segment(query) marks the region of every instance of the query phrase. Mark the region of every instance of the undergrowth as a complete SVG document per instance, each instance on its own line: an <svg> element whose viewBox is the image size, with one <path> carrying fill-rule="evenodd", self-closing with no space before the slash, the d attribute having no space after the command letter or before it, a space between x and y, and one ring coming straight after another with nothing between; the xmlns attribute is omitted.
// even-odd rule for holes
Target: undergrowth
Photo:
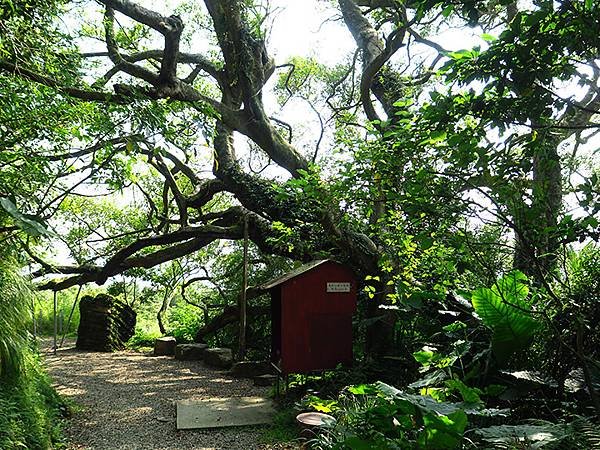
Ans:
<svg viewBox="0 0 600 450"><path fill-rule="evenodd" d="M22 449L41 450L52 448L60 448L61 436L59 424L61 418L68 410L67 406L54 390L42 368L37 351L32 345L31 337L28 329L29 307L33 302L35 294L31 287L19 274L15 266L6 260L0 261L0 450Z"/></svg>
<svg viewBox="0 0 600 450"><path fill-rule="evenodd" d="M291 405L282 405L274 416L271 424L264 431L261 437L261 441L266 444L279 443L287 443L297 440L299 436L299 430L296 421L296 417L299 411Z"/></svg>
<svg viewBox="0 0 600 450"><path fill-rule="evenodd" d="M69 408L52 387L37 358L31 352L24 361L21 374L16 380L0 382L0 448L4 450L19 449L42 450L52 448L62 448L62 439L60 425L60 420L68 413Z"/></svg>

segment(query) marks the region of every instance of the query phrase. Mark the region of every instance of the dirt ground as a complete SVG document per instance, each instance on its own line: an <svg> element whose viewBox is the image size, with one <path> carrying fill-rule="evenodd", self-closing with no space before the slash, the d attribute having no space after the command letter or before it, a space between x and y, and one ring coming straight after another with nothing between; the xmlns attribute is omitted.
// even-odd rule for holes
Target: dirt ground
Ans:
<svg viewBox="0 0 600 450"><path fill-rule="evenodd" d="M219 397L267 395L268 389L253 386L252 381L234 379L223 372L207 367L201 362L179 361L169 357L153 357L131 351L111 353L83 352L75 350L73 342L69 342L54 355L49 350L45 350L45 364L58 392L75 403L73 416L66 421L65 433L69 442L67 449L96 449L100 450L121 449L133 450L158 449L162 450L207 449L238 450L284 448L260 443L264 428L258 427L226 428L200 431L176 430L175 402L179 400Z"/></svg>

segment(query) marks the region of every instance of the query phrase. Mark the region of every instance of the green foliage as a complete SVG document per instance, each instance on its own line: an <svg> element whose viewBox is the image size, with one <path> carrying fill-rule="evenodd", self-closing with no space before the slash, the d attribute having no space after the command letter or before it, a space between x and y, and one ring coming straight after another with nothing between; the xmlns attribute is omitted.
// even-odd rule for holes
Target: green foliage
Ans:
<svg viewBox="0 0 600 450"><path fill-rule="evenodd" d="M514 352L525 348L531 343L531 339L536 329L540 326L540 322L535 318L527 284L527 277L519 271L514 271L497 280L494 286L490 288L480 288L472 293L471 301L475 310L485 325L492 330L492 349L497 360L501 364L505 364Z"/></svg>
<svg viewBox="0 0 600 450"><path fill-rule="evenodd" d="M142 328L137 327L134 334L127 343L127 347L135 349L145 348L149 347L152 348L154 347L154 343L157 338L161 337L161 333L158 331L148 331Z"/></svg>
<svg viewBox="0 0 600 450"><path fill-rule="evenodd" d="M459 375L465 378L472 378L477 372L477 362L476 358L470 362L474 369L467 371L468 367L464 361L473 344L469 341L459 339L451 344L451 350L447 355L433 348L425 346L422 350L413 353L414 359L422 365L420 372L426 375L409 385L411 389L419 389L420 394L429 396L439 401L451 401L458 400L473 406L483 405L481 397L483 391L476 387L467 386L464 381L460 379ZM464 327L455 326L463 322L455 322L446 332L450 336L458 330L464 330Z"/></svg>
<svg viewBox="0 0 600 450"><path fill-rule="evenodd" d="M467 416L461 409L448 403L437 403L426 398L405 393L383 383L351 386L341 393L337 403L338 407L330 412L336 417L335 422L326 425L323 430L312 442L315 449L396 449L400 448L431 449L453 449L459 447L467 424ZM321 405L314 397L309 400L309 404Z"/></svg>
<svg viewBox="0 0 600 450"><path fill-rule="evenodd" d="M600 302L600 247L595 243L590 242L580 250L571 254L568 263L568 278L570 295L572 299L578 303L596 303Z"/></svg>
<svg viewBox="0 0 600 450"><path fill-rule="evenodd" d="M551 314L551 321L547 326L547 332L540 339L542 347L542 363L560 383L564 383L570 371L581 365L581 359L576 353L575 348L584 355L591 365L596 364L600 359L600 333L597 324L600 320L600 249L596 243L590 242L579 250L569 252L564 264L566 270L561 276L560 282L556 288L556 298L549 302L547 307Z"/></svg>
<svg viewBox="0 0 600 450"><path fill-rule="evenodd" d="M170 309L168 317L168 334L174 336L178 343L193 342L196 333L202 324L201 310L195 306L180 302Z"/></svg>
<svg viewBox="0 0 600 450"><path fill-rule="evenodd" d="M566 431L564 426L552 424L547 424L543 425L500 425L476 430L475 435L482 441L497 448L501 447L504 445L516 444L522 442L529 448L543 448L548 444L561 442L567 436Z"/></svg>
<svg viewBox="0 0 600 450"><path fill-rule="evenodd" d="M51 234L43 225L38 217L29 215L25 215L19 212L15 204L7 197L0 197L0 205L12 218L17 227L21 229L30 236L36 237L42 235L49 235Z"/></svg>
<svg viewBox="0 0 600 450"><path fill-rule="evenodd" d="M30 286L17 272L15 262L4 259L0 263L0 448L4 449L23 448L43 450L49 448L60 439L60 432L57 426L59 416L65 405L53 389L43 371L30 339L29 330L29 309L35 295Z"/></svg>
<svg viewBox="0 0 600 450"><path fill-rule="evenodd" d="M75 308L70 324L68 324L68 320L77 292L77 288L72 288L64 291L57 292L57 321L60 334L73 335L77 331L79 324L79 309L78 304ZM35 329L37 334L43 336L51 336L54 331L54 319L53 294L48 292L40 292L36 297L34 308ZM87 289L81 292L80 298L86 295L95 295L95 290ZM33 331L33 324L28 322L28 329Z"/></svg>
<svg viewBox="0 0 600 450"><path fill-rule="evenodd" d="M34 294L27 282L16 272L14 261L2 259L0 263L0 381L12 380L18 378L23 368L23 358L28 352L29 341L28 322L29 317L28 310L34 300Z"/></svg>
<svg viewBox="0 0 600 450"><path fill-rule="evenodd" d="M40 363L33 355L31 351L27 349L28 359L19 378L9 383L0 382L0 449L13 449L20 448L46 450L61 441L61 435L59 425L59 419L66 412L67 407L62 399L57 395L43 371Z"/></svg>

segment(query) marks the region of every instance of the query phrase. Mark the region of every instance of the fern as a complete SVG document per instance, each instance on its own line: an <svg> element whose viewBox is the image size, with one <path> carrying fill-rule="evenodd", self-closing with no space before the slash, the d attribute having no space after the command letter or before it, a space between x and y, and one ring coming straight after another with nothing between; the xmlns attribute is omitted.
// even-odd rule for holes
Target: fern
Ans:
<svg viewBox="0 0 600 450"><path fill-rule="evenodd" d="M534 332L539 327L539 322L532 315L532 308L528 301L529 290L527 284L527 277L519 271L513 271L498 280L492 288L481 288L473 292L471 301L476 312L486 326L492 330L492 350L498 362L503 365L515 351L525 348L530 342Z"/></svg>
<svg viewBox="0 0 600 450"><path fill-rule="evenodd" d="M591 421L585 418L580 418L572 422L571 426L573 431L573 435L576 439L579 446L578 448L583 448L596 449L600 448L600 430L597 424L592 423Z"/></svg>

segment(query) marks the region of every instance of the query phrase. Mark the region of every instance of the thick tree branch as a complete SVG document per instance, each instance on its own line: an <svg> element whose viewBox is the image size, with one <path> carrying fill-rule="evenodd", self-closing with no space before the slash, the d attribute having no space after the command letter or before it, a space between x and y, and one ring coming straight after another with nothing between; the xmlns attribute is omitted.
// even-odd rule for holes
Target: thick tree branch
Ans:
<svg viewBox="0 0 600 450"><path fill-rule="evenodd" d="M126 61L120 53L114 35L114 9L107 7L105 11L104 20L105 38L109 57L114 64L120 67L122 71L126 72L130 75L143 80L152 85L157 85L159 80L157 76L149 70L142 67L134 63Z"/></svg>
<svg viewBox="0 0 600 450"><path fill-rule="evenodd" d="M120 12L134 20L147 26L154 29L164 35L174 32L179 25L170 20L174 16L166 17L153 11L145 8L129 0L97 0L101 3L108 7Z"/></svg>
<svg viewBox="0 0 600 450"><path fill-rule="evenodd" d="M13 74L17 75L35 82L55 89L59 92L75 98L87 101L122 103L129 103L131 99L118 94L93 90L81 89L63 85L60 81L54 79L23 68L4 60L0 60L0 69Z"/></svg>
<svg viewBox="0 0 600 450"><path fill-rule="evenodd" d="M150 268L157 265L192 253L204 247L217 239L240 239L242 235L242 230L240 226L223 227L215 225L208 225L201 227L187 227L168 234L143 238L124 248L111 257L103 267L92 266L80 275L61 280L52 280L40 286L40 290L62 290L72 286L93 282L103 284L110 277L136 267ZM140 251L148 248L171 244L175 244L148 254L138 256L134 255Z"/></svg>
<svg viewBox="0 0 600 450"><path fill-rule="evenodd" d="M388 115L391 113L394 100L394 94L383 86L393 86L399 84L397 77L390 72L386 73L379 72L391 57L402 45L408 24L405 16L403 19L406 25L395 29L384 43L379 37L377 32L364 15L354 0L339 0L338 2L345 22L362 53L363 69L360 86L361 101L368 119L372 121L381 121L371 100L371 90L379 101ZM378 77L382 81L377 81Z"/></svg>
<svg viewBox="0 0 600 450"><path fill-rule="evenodd" d="M45 155L44 159L52 162L78 158L91 154L103 148L116 145L117 144L123 144L132 141L141 141L144 137L137 133L101 141L91 146L72 152L55 155Z"/></svg>
<svg viewBox="0 0 600 450"><path fill-rule="evenodd" d="M272 124L264 110L261 91L266 80L274 68L273 60L268 56L263 42L251 34L243 20L239 0L205 0L206 4L213 21L225 61L225 70L231 86L230 92L225 94L235 102L243 102L244 108L241 112L241 119L233 127L231 122L223 120L228 126L248 136L262 148L270 158L293 175L297 177L299 169L308 169L308 161L292 146L284 139Z"/></svg>
<svg viewBox="0 0 600 450"><path fill-rule="evenodd" d="M161 155L155 153L149 162L161 173L165 179L165 187L169 189L173 193L179 212L179 219L181 226L187 225L187 200L181 192L173 175L165 163ZM165 189L165 195L168 193Z"/></svg>
<svg viewBox="0 0 600 450"><path fill-rule="evenodd" d="M225 191L226 187L222 181L218 179L206 179L196 184L196 192L186 200L189 207L198 209L202 207L212 200L217 193Z"/></svg>
<svg viewBox="0 0 600 450"><path fill-rule="evenodd" d="M221 86L223 83L223 77L219 68L202 55L189 53L179 52L177 62L187 64L193 64L195 67L191 74L183 80L187 84L192 84L195 78L201 70L212 76ZM122 55L123 59L129 63L133 63L148 60L155 60L162 61L164 54L164 50L157 50L148 50L128 55ZM123 67L118 64L114 66L104 75L94 83L94 86L104 86L114 75L123 70ZM96 56L109 56L109 52L98 52Z"/></svg>

